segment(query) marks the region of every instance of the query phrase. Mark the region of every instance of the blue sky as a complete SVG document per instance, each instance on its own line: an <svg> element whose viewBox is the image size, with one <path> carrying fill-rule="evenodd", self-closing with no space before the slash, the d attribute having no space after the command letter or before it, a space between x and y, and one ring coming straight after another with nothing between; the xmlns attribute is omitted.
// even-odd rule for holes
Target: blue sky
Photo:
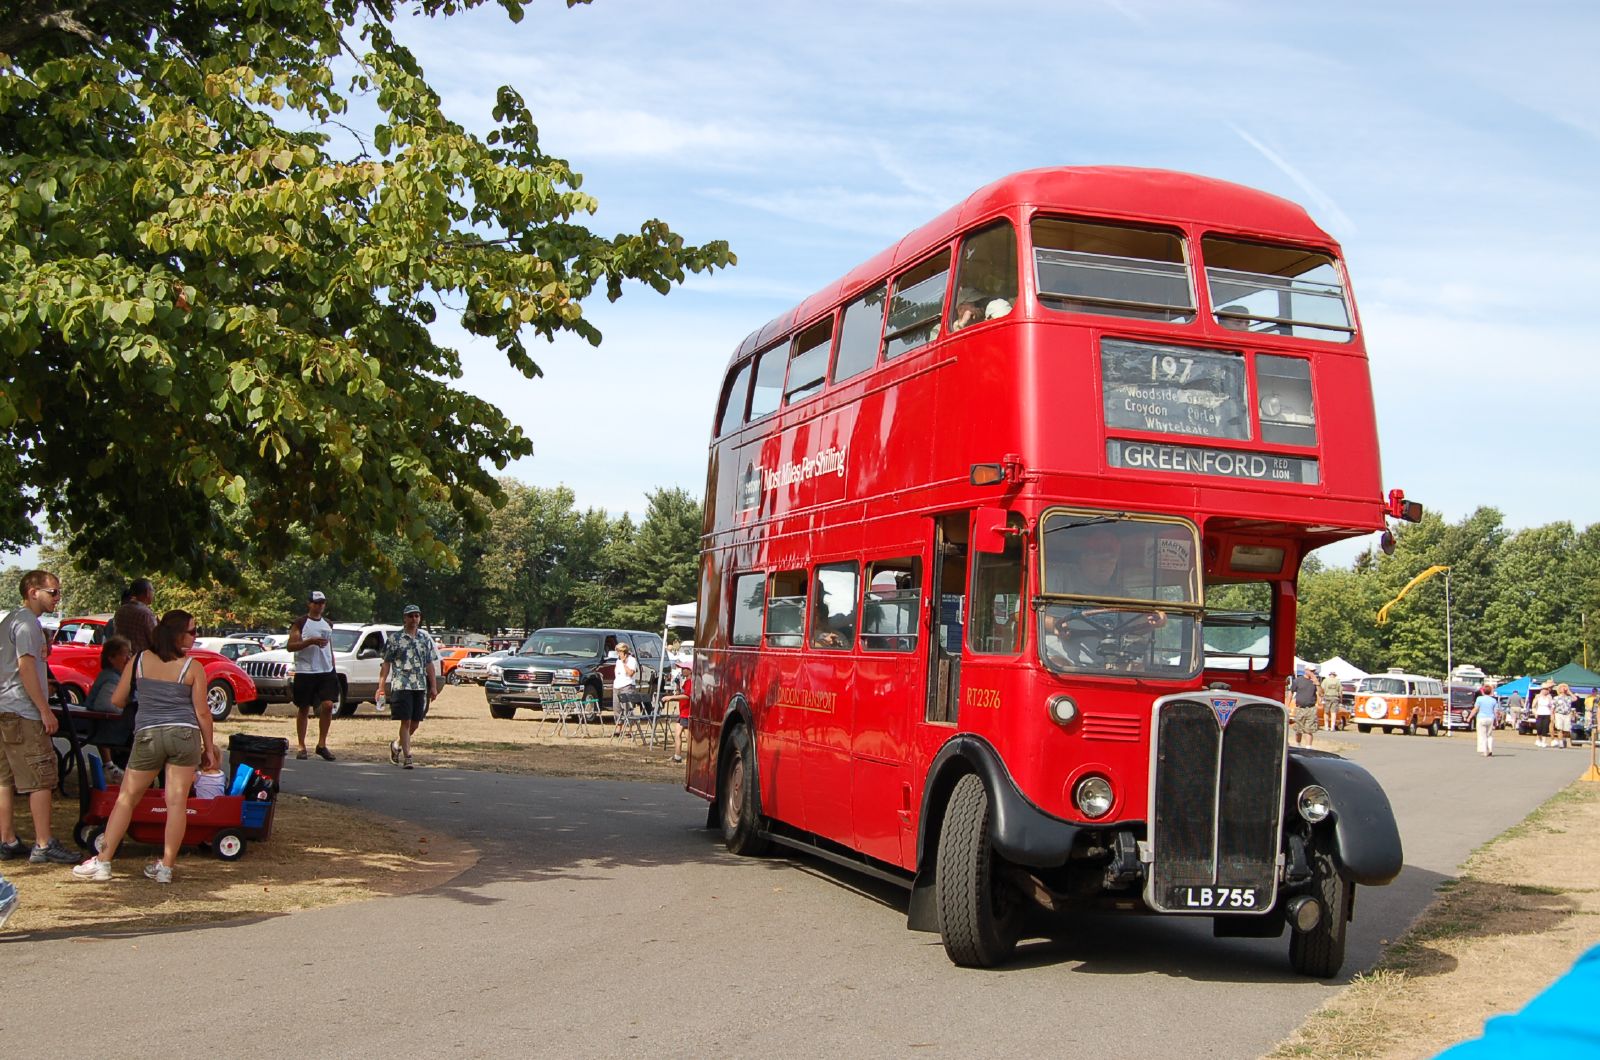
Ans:
<svg viewBox="0 0 1600 1060"><path fill-rule="evenodd" d="M1481 504L1499 505L1513 528L1556 520L1600 521L1591 406L1598 391L1583 309L1600 286L1595 185L1600 159L1600 9L1584 3L1346 3L1335 5L1156 0L959 3L900 0L789 3L601 1L571 10L556 0L533 0L519 26L494 7L401 28L453 118L484 133L498 85L515 86L532 106L546 150L570 160L602 204L595 228L614 233L659 216L690 240L729 239L740 264L662 296L634 286L620 302L587 307L606 339L599 351L576 339L531 347L546 376L529 382L442 317L437 335L464 350L466 387L496 402L533 437L535 455L508 470L530 484L572 486L581 505L642 513L648 489L676 485L700 494L716 387L731 350L747 333L983 184L1013 171L1045 165L1120 164L1189 170L1265 189L1299 202L1344 245L1372 360L1386 481L1454 520ZM1325 556L1346 561L1357 548L1339 547Z"/></svg>
<svg viewBox="0 0 1600 1060"><path fill-rule="evenodd" d="M1598 393L1581 306L1595 303L1600 82L1592 52L1600 36L1598 9L1574 4L1350 3L1336 5L1123 0L1024 3L854 2L670 4L607 0L574 10L543 0L513 27L495 9L412 28L405 34L456 119L483 130L497 85L511 83L530 101L547 150L571 160L602 205L598 227L622 231L658 215L691 240L730 239L740 265L662 297L641 289L590 312L607 337L599 352L575 341L534 348L546 378L522 382L488 350L467 347L467 387L496 399L532 436L537 452L511 472L536 485L569 484L582 504L640 512L647 489L678 484L699 494L716 385L731 349L748 332L984 183L1010 172L1042 165L1124 164L1188 170L1259 187L1302 203L1344 246L1367 334L1384 454L1385 481L1455 520L1482 503L1499 505L1514 528L1559 519L1600 521L1587 397Z"/></svg>

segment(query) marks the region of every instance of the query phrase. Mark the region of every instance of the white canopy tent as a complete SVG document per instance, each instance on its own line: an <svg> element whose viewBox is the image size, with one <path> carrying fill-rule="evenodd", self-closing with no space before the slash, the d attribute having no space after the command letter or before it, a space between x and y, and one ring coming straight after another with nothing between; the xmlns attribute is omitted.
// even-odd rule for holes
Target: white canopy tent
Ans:
<svg viewBox="0 0 1600 1060"><path fill-rule="evenodd" d="M662 640L663 644L663 665L657 669L655 691L658 697L661 691L661 686L666 668L666 643L668 634L673 628L689 630L692 636L697 616L697 603L690 602L676 605L668 605L665 611Z"/></svg>
<svg viewBox="0 0 1600 1060"><path fill-rule="evenodd" d="M1318 664L1318 672L1325 676L1332 669L1341 681L1348 680L1357 680L1370 675L1365 671L1360 669L1340 656L1336 655Z"/></svg>

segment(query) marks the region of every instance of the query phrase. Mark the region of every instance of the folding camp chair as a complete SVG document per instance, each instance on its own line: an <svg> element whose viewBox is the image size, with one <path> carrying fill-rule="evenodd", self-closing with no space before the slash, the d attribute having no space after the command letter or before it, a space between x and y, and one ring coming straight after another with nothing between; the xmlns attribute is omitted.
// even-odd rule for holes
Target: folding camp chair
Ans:
<svg viewBox="0 0 1600 1060"><path fill-rule="evenodd" d="M555 735L560 736L581 734L588 737L590 723L599 723L599 709L596 701L588 697L582 689L559 689L554 688L543 691L540 696L543 719L555 723Z"/></svg>

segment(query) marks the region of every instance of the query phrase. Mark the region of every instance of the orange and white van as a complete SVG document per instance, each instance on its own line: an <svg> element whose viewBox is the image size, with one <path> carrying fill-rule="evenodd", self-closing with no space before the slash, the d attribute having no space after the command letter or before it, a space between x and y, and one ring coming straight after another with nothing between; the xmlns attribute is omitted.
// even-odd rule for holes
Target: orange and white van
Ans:
<svg viewBox="0 0 1600 1060"><path fill-rule="evenodd" d="M1442 682L1436 679L1392 670L1384 674L1361 678L1357 683L1351 715L1358 731L1365 733L1376 727L1413 734L1423 729L1431 736L1437 736L1444 726L1445 701Z"/></svg>

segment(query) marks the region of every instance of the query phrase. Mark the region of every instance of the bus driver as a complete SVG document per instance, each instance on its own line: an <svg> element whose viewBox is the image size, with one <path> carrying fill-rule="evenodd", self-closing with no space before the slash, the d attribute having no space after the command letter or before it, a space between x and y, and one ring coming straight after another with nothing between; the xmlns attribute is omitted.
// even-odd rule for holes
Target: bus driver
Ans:
<svg viewBox="0 0 1600 1060"><path fill-rule="evenodd" d="M1166 614L1158 610L1132 610L1110 607L1057 606L1045 611L1041 647L1047 661L1065 669L1123 670L1147 652L1152 631L1166 625ZM1132 596L1123 567L1121 538L1111 529L1100 526L1076 528L1064 545L1065 565L1049 567L1047 591L1104 600Z"/></svg>

